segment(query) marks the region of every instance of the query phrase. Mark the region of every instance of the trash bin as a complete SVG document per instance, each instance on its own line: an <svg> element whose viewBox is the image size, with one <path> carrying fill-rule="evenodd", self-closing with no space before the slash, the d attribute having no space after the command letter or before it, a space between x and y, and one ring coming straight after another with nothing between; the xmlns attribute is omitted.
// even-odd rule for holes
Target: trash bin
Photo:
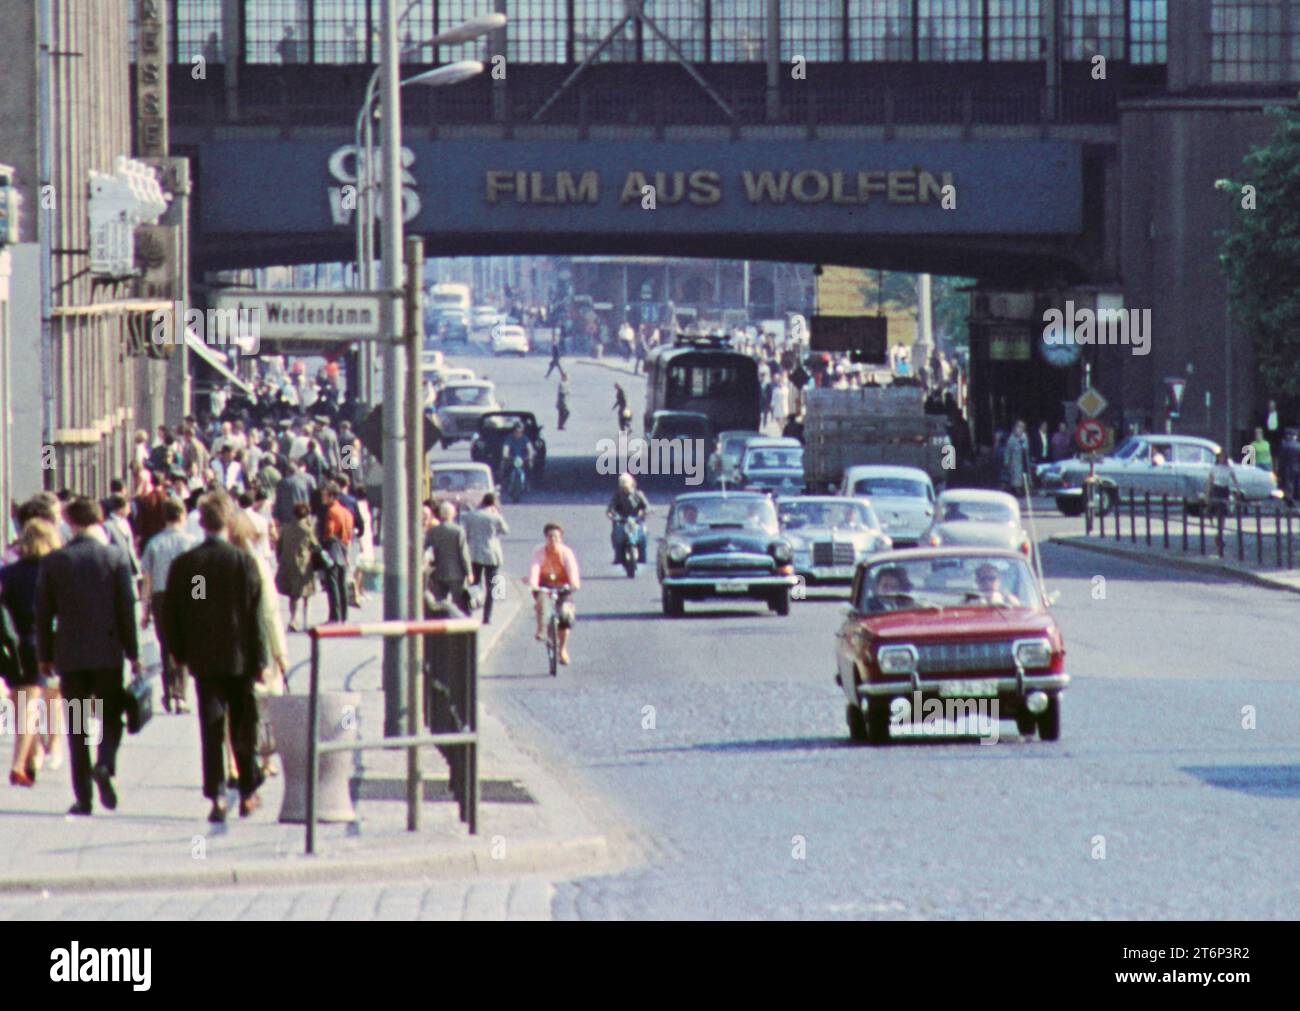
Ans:
<svg viewBox="0 0 1300 1011"><path fill-rule="evenodd" d="M462 635L429 635L424 637L423 667L425 724L431 733L452 733L473 731L477 725L477 634ZM449 767L451 790L461 809L461 818L465 819L470 763L470 744L438 747ZM451 603L426 601L426 619L464 618L465 614Z"/></svg>

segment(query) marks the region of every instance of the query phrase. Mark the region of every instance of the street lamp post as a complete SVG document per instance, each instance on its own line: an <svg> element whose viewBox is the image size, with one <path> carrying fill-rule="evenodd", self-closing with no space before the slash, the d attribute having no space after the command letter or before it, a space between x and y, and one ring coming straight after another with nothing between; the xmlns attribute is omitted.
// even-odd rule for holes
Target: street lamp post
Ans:
<svg viewBox="0 0 1300 1011"><path fill-rule="evenodd" d="M373 100L375 80L381 83L380 97L385 113L381 129L381 264L380 283L383 305L383 448L387 465L384 469L382 530L384 547L384 619L400 620L408 605L408 578L420 580L420 572L405 573L409 532L408 477L402 465L405 454L404 386L409 382L417 395L418 374L410 371L404 343L404 315L401 297L404 233L402 212L401 157L400 58L395 0L381 0L381 63L373 75L366 94ZM407 651L404 637L385 637L382 674L385 699L384 736L400 736L403 732L403 692L402 672ZM503 26L507 18L499 14L476 18L406 51L413 52L430 45L463 42ZM471 68L454 64L419 77L445 84L470 77ZM419 475L411 474L409 480L414 483ZM414 612L409 619L416 620L421 616ZM481 63L472 72L482 72Z"/></svg>

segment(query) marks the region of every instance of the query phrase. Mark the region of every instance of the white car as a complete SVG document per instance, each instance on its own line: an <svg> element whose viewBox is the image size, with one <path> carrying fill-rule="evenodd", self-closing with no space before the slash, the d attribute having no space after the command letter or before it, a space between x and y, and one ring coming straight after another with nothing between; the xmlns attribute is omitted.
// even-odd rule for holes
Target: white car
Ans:
<svg viewBox="0 0 1300 1011"><path fill-rule="evenodd" d="M930 476L919 468L884 465L859 465L845 469L839 495L867 501L874 509L886 534L891 537L896 547L918 545L929 528L934 515L935 493Z"/></svg>
<svg viewBox="0 0 1300 1011"><path fill-rule="evenodd" d="M522 326L509 324L498 324L493 327L491 341L491 351L494 356L510 353L525 356L530 352L530 346L527 334Z"/></svg>
<svg viewBox="0 0 1300 1011"><path fill-rule="evenodd" d="M458 441L472 439L478 430L480 419L483 415L501 410L503 406L497 401L494 383L484 380L450 382L438 391L435 404L436 418L444 448Z"/></svg>
<svg viewBox="0 0 1300 1011"><path fill-rule="evenodd" d="M491 306L477 306L471 312L471 328L476 329L489 329L503 321L499 310Z"/></svg>
<svg viewBox="0 0 1300 1011"><path fill-rule="evenodd" d="M879 521L869 503L837 496L796 496L776 500L781 530L793 547L795 572L809 582L852 582L858 563L875 553L892 549L892 539L881 529Z"/></svg>
<svg viewBox="0 0 1300 1011"><path fill-rule="evenodd" d="M1004 492L979 489L954 489L944 491L939 497L932 523L922 541L923 547L997 547L1020 552L1029 558L1032 548L1031 538L1022 525L1019 504L1014 497Z"/></svg>

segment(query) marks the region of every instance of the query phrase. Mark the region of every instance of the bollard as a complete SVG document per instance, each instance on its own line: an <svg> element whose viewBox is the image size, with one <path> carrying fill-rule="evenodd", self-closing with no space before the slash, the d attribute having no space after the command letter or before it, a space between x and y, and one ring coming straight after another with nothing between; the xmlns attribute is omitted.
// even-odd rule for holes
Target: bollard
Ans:
<svg viewBox="0 0 1300 1011"><path fill-rule="evenodd" d="M1129 494L1130 524L1130 538L1132 544L1136 544L1136 504L1135 489L1131 488Z"/></svg>
<svg viewBox="0 0 1300 1011"><path fill-rule="evenodd" d="M1234 506L1237 523L1238 561L1244 563L1243 515L1240 501L1234 500Z"/></svg>
<svg viewBox="0 0 1300 1011"><path fill-rule="evenodd" d="M1275 520L1275 540L1276 558L1277 568L1282 569L1282 552L1281 529L1281 512L1276 510L1274 511Z"/></svg>
<svg viewBox="0 0 1300 1011"><path fill-rule="evenodd" d="M1255 529L1257 544L1257 564L1263 566L1263 539L1261 509L1258 503L1255 507Z"/></svg>
<svg viewBox="0 0 1300 1011"><path fill-rule="evenodd" d="M1169 550L1169 544L1168 523L1169 519L1168 514L1168 497L1165 495L1161 495L1163 530L1163 549Z"/></svg>
<svg viewBox="0 0 1300 1011"><path fill-rule="evenodd" d="M1151 535L1150 492L1145 492L1144 497L1145 531L1146 535L1146 546L1151 546Z"/></svg>
<svg viewBox="0 0 1300 1011"><path fill-rule="evenodd" d="M1224 560L1225 544L1226 508L1218 510L1217 518L1217 528L1216 543L1220 560Z"/></svg>
<svg viewBox="0 0 1300 1011"><path fill-rule="evenodd" d="M1122 541L1122 498L1117 489L1111 499L1112 503L1114 517L1115 539L1118 544Z"/></svg>
<svg viewBox="0 0 1300 1011"><path fill-rule="evenodd" d="M1287 515L1287 570L1294 569L1293 556L1292 523L1292 517L1289 509Z"/></svg>
<svg viewBox="0 0 1300 1011"><path fill-rule="evenodd" d="M1092 535L1093 521L1093 512L1091 500L1087 495L1084 496L1085 506L1084 514L1085 516L1085 536L1089 537Z"/></svg>
<svg viewBox="0 0 1300 1011"><path fill-rule="evenodd" d="M1185 497L1182 501L1182 514L1181 518L1182 538L1182 550L1185 554L1188 550L1188 501Z"/></svg>
<svg viewBox="0 0 1300 1011"><path fill-rule="evenodd" d="M1199 511L1198 515L1199 527L1199 535L1200 553L1204 556L1206 552L1205 547L1205 526L1204 522L1205 516L1205 507L1203 506Z"/></svg>

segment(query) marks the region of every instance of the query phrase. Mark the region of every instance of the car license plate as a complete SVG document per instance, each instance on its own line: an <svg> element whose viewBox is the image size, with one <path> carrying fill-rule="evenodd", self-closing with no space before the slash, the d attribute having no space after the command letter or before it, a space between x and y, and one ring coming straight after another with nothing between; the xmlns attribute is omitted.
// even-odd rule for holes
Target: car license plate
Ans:
<svg viewBox="0 0 1300 1011"><path fill-rule="evenodd" d="M716 589L718 593L746 593L749 587L747 582L723 582L716 584Z"/></svg>
<svg viewBox="0 0 1300 1011"><path fill-rule="evenodd" d="M996 680L952 680L940 682L938 693L940 697L949 698L983 698L996 697L998 693Z"/></svg>

